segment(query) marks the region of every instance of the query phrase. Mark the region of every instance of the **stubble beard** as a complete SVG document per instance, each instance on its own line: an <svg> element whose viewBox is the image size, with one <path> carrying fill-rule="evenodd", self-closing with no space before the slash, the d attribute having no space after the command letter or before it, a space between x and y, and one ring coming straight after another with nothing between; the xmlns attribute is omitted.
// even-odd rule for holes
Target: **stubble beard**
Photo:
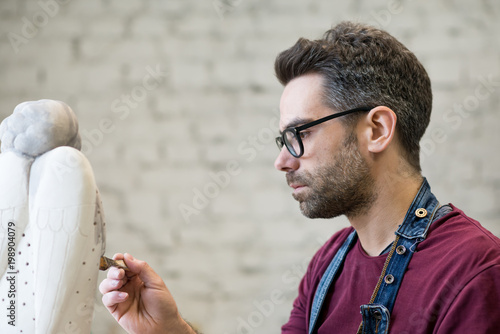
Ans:
<svg viewBox="0 0 500 334"><path fill-rule="evenodd" d="M375 183L366 161L360 153L356 136L352 133L344 141L341 151L333 158L331 163L321 166L313 172L304 172L300 174L294 174L297 172L288 172L287 177L287 183L303 184L307 186L307 190L292 196L300 203L301 212L308 218L333 218L345 214L348 218L357 216L366 212L376 199Z"/></svg>

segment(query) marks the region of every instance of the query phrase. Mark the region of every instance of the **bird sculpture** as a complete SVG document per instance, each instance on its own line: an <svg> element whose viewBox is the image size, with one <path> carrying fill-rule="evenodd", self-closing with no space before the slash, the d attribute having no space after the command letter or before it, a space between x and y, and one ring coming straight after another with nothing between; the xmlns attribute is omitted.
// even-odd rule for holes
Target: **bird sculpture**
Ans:
<svg viewBox="0 0 500 334"><path fill-rule="evenodd" d="M105 222L99 193L90 163L80 150L81 143L76 116L70 107L63 102L52 100L22 102L14 110L13 114L3 120L0 126L0 308L0 333L24 333L47 334L72 333L89 334L91 328L100 260L105 250Z"/></svg>

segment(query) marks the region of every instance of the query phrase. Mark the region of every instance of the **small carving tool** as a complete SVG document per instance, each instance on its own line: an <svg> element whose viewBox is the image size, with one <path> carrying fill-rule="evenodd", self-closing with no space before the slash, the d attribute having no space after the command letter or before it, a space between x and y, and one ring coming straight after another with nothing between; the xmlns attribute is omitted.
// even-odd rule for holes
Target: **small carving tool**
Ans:
<svg viewBox="0 0 500 334"><path fill-rule="evenodd" d="M123 260L115 260L102 256L100 259L100 264L99 269L103 271L107 270L108 269L112 266L123 269L126 271L127 271L131 270L128 268Z"/></svg>

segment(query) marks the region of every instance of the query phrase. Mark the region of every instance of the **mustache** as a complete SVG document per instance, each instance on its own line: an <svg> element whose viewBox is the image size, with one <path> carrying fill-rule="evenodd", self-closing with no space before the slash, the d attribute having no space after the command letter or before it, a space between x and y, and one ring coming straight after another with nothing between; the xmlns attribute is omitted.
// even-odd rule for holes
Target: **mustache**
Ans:
<svg viewBox="0 0 500 334"><path fill-rule="evenodd" d="M304 175L296 174L296 172L287 172L286 175L286 179L287 183L290 187L291 184L297 184L306 185L308 182L307 177Z"/></svg>

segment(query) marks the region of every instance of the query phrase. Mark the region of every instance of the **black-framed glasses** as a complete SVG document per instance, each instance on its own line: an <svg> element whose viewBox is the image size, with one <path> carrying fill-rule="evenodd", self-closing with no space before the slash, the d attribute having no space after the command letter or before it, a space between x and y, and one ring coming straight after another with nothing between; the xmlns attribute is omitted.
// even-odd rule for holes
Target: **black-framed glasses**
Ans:
<svg viewBox="0 0 500 334"><path fill-rule="evenodd" d="M292 156L297 158L301 157L304 153L304 149L302 140L300 134L301 131L329 120L356 112L363 111L369 111L374 108L368 107L361 107L353 109L333 114L319 119L305 124L297 127L291 127L287 128L282 132L280 136L276 137L276 144L280 150L285 146Z"/></svg>

